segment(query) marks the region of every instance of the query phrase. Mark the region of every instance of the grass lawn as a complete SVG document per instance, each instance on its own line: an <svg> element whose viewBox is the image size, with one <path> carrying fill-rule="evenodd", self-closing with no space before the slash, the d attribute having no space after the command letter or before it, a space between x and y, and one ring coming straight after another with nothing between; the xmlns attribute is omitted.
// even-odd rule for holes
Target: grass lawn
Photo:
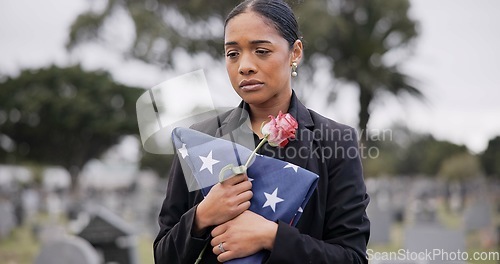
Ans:
<svg viewBox="0 0 500 264"><path fill-rule="evenodd" d="M475 264L496 264L500 263L499 260L498 245L494 245L494 243L489 244L484 240L485 230L480 231L474 231L466 234L466 242L467 254L470 260L466 263ZM390 244L380 245L370 245L368 246L370 254L374 257L376 257L375 252L386 253L396 253L403 248L403 240L404 226L401 224L394 224L391 230L390 239ZM438 211L438 218L443 225L450 229L460 229L462 225L462 217L454 215L446 211L441 201L439 202ZM500 225L500 217L497 212L494 217L493 222L495 227ZM473 260L474 257L484 258L482 259ZM496 236L496 229L491 231ZM385 255L378 255L378 257L382 257Z"/></svg>
<svg viewBox="0 0 500 264"><path fill-rule="evenodd" d="M41 245L36 239L33 234L30 226L26 225L15 229L9 236L0 241L0 264L32 264L34 261L40 249ZM500 263L492 257L498 258L498 248L495 244L490 245L484 244L484 231L471 232L466 235L467 251L470 258L474 257L474 253L483 253L483 257L489 258L489 260L482 260L470 261L467 263L476 264L495 264ZM403 230L404 228L402 224L395 224L391 230L391 243L384 245L368 245L372 252L396 252L403 247ZM153 238L146 235L137 236L139 263L144 264L148 264L153 263L152 244ZM440 206L438 212L440 222L447 227L453 229L457 229L461 227L461 218L448 213ZM496 214L494 220L495 226L500 225L500 216ZM489 252L496 255L489 256L485 255ZM39 222L45 222L42 217ZM491 231L496 233L496 230Z"/></svg>
<svg viewBox="0 0 500 264"><path fill-rule="evenodd" d="M0 257L1 263L8 264L32 264L40 248L40 244L36 240L33 235L30 229L26 226L24 227L16 228L10 235L0 242Z"/></svg>
<svg viewBox="0 0 500 264"><path fill-rule="evenodd" d="M41 243L38 242L34 236L29 226L24 226L14 229L10 236L7 237L0 241L0 264L33 264L38 253L41 247ZM144 264L149 264L154 263L152 251L152 238L144 235L138 237L138 249L139 263Z"/></svg>

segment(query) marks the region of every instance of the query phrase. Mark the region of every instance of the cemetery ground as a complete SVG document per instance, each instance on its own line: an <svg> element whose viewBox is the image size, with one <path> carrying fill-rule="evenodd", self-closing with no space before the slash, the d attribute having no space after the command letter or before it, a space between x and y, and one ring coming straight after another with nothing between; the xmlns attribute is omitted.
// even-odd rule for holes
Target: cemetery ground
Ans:
<svg viewBox="0 0 500 264"><path fill-rule="evenodd" d="M36 216L35 225L27 223L22 226L15 228L10 235L0 242L0 258L4 264L29 264L33 263L41 247L41 243L37 239L33 230L34 226L38 226L51 223L47 215L40 214ZM369 245L369 248L376 252L394 252L403 247L403 242L404 224L400 223L396 223L392 225L390 233L390 242L382 245ZM498 251L498 245L494 244L487 244L482 237L482 231L471 231L466 234L466 244L467 252L471 255L475 252L491 252ZM152 237L148 235L138 235L138 248L139 260L141 264L146 264L153 263L152 248ZM447 211L444 207L444 202L440 200L438 208L438 219L448 228L458 230L463 225L461 218ZM472 261L467 263L476 264L492 264L499 263L495 260L483 260L481 261ZM494 216L494 222L495 226L500 225L500 217L497 212ZM65 225L66 219L58 219L59 224Z"/></svg>
<svg viewBox="0 0 500 264"><path fill-rule="evenodd" d="M36 257L39 253L42 246L35 234L33 229L35 225L31 224L27 224L14 228L12 231L6 238L0 241L0 263L5 264L33 264ZM139 235L137 239L139 259L139 263L144 264L153 263L152 246L152 242L153 238L148 235ZM39 214L34 222L38 225L50 224L47 214ZM59 224L63 224L67 221L64 219L59 219Z"/></svg>
<svg viewBox="0 0 500 264"><path fill-rule="evenodd" d="M466 243L466 250L469 256L471 256L476 252L500 252L500 241L485 241L485 232L494 232L492 233L500 232L496 230L496 227L500 226L500 215L497 210L492 210L495 212L493 218L494 230L476 230L470 231L465 233ZM377 244L369 243L368 248L374 252L396 252L404 247L404 230L407 223L393 223L390 229L390 236L389 243L381 243ZM457 231L463 229L463 218L445 209L445 200L439 200L437 208L437 218L444 228ZM499 264L500 260L491 259L489 260L478 260L465 262L469 264Z"/></svg>

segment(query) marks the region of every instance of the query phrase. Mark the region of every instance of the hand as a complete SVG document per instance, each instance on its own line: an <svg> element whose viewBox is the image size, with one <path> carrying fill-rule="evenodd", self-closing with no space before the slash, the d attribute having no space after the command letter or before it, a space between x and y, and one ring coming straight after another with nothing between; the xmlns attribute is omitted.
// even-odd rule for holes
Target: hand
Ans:
<svg viewBox="0 0 500 264"><path fill-rule="evenodd" d="M217 259L220 262L224 262L232 259L244 257L251 255L263 249L272 250L278 226L275 222L270 221L255 213L247 210L233 219L214 228L211 234L213 238L211 242L214 254L218 255ZM219 251L219 243L223 243L224 252Z"/></svg>
<svg viewBox="0 0 500 264"><path fill-rule="evenodd" d="M239 174L213 186L208 194L197 207L195 219L195 232L199 233L201 231L210 226L216 226L234 218L246 210L250 207L250 200L254 194L251 192L252 185L246 174Z"/></svg>

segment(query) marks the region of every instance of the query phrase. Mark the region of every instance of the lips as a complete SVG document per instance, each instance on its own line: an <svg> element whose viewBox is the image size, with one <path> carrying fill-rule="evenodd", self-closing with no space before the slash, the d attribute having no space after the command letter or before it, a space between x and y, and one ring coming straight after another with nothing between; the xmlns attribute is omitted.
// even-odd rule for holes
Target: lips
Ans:
<svg viewBox="0 0 500 264"><path fill-rule="evenodd" d="M262 87L264 83L258 80L252 79L250 80L244 80L240 82L239 86L241 89L249 91L256 90Z"/></svg>

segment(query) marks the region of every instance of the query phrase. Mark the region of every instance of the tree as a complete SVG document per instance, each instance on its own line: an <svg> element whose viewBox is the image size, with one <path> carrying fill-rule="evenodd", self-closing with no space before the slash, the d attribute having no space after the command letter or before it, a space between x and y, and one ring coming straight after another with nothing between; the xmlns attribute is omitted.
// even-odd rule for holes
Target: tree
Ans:
<svg viewBox="0 0 500 264"><path fill-rule="evenodd" d="M372 108L379 96L388 94L401 95L405 94L422 99L422 93L415 87L412 79L400 71L398 61L393 61L395 52L399 54L411 47L412 40L417 37L416 22L409 18L408 13L410 3L406 0L378 0L332 1L324 0L322 5L319 1L304 1L304 9L298 10L305 19L314 18L307 22L302 19L302 28L313 45L308 47L310 53L328 57L333 61L332 70L336 78L342 79L357 85L359 90L359 101L360 105L359 118L359 127L362 133L366 130Z"/></svg>
<svg viewBox="0 0 500 264"><path fill-rule="evenodd" d="M186 50L190 53L207 52L214 57L221 57L223 44L223 18L238 1L213 1L208 4L206 1L194 0L150 0L146 1L136 0L119 1L109 0L104 8L100 10L90 9L78 17L71 26L69 42L66 46L70 49L84 42L106 39L104 28L117 14L124 11L132 21L135 31L135 38L132 45L125 55L134 57L143 61L165 67L173 66L172 55L178 48Z"/></svg>
<svg viewBox="0 0 500 264"><path fill-rule="evenodd" d="M402 174L410 174L408 175L422 174L432 176L437 175L443 162L450 157L460 154L467 153L468 151L466 147L462 145L457 145L450 142L437 140L430 135L422 135L416 137L406 149L402 156L398 170Z"/></svg>
<svg viewBox="0 0 500 264"><path fill-rule="evenodd" d="M409 0L317 0L313 1L299 1L299 4L293 5L305 38L306 54L303 69L314 73L314 59L325 58L331 62L331 71L336 77L356 84L360 92L359 97L360 108L359 117L359 128L365 132L370 117L370 113L377 99L386 94L399 95L405 94L422 99L422 94L414 85L413 81L399 69L399 60L393 59L408 50L412 41L417 35L416 22L408 17ZM215 58L222 59L223 17L240 1L212 1L208 5L206 1L154 0L142 1L136 0L120 1L110 0L105 8L99 11L90 10L77 18L72 25L68 47L72 48L84 42L103 38L104 27L118 12L123 11L128 14L135 28L135 41L126 56L130 55L141 60L165 67L173 66L172 53L179 49L184 49L191 53L207 52ZM332 88L326 98L331 99L336 91Z"/></svg>
<svg viewBox="0 0 500 264"><path fill-rule="evenodd" d="M500 136L497 136L489 141L487 149L482 154L480 157L481 162L483 167L485 171L488 176L493 176L499 178L500 176Z"/></svg>
<svg viewBox="0 0 500 264"><path fill-rule="evenodd" d="M398 139L403 139L405 134L410 133L404 128L396 125L389 129L384 131L380 131L377 133L373 130L368 133L366 139L360 152L363 164L363 169L365 177L374 177L396 175L399 173L398 169L401 161L400 156L404 155L406 148L402 145L406 142L400 142L394 139L393 134L397 136Z"/></svg>
<svg viewBox="0 0 500 264"><path fill-rule="evenodd" d="M64 68L53 66L45 69L35 70L24 70L16 78L8 78L0 83L0 140L5 143L0 145L0 161L6 163L21 163L28 162L47 165L59 165L67 169L71 173L73 186L75 188L77 175L85 163L92 158L97 158L111 146L117 143L122 135L136 134L138 130L135 109L135 102L144 90L115 83L108 73L96 71L92 72L86 72L79 66Z"/></svg>
<svg viewBox="0 0 500 264"><path fill-rule="evenodd" d="M470 179L480 176L481 172L481 166L479 161L477 157L466 152L464 153L456 154L444 160L442 163L438 174L443 178L449 181L464 182Z"/></svg>

